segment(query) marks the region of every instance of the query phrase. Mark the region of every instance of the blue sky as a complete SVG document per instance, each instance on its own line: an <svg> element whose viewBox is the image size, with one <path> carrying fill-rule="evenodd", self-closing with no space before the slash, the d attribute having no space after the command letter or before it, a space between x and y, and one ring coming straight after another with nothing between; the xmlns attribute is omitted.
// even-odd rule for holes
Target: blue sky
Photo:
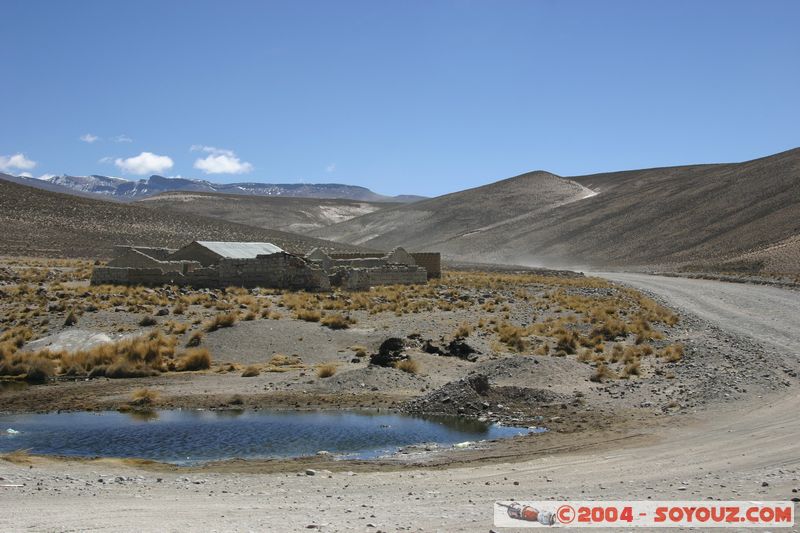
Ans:
<svg viewBox="0 0 800 533"><path fill-rule="evenodd" d="M435 195L475 186L539 168L563 175L701 162L741 161L800 146L800 1L493 1L303 2L73 1L0 0L0 167L13 174L101 174L135 178L155 173L221 181L342 182L367 186L379 192Z"/></svg>

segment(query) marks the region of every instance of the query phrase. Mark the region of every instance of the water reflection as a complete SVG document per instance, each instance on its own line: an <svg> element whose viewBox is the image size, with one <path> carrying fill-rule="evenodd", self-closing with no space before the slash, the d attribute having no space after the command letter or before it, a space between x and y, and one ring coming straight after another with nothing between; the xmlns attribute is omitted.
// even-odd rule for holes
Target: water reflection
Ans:
<svg viewBox="0 0 800 533"><path fill-rule="evenodd" d="M449 445L462 442L509 437L528 433L527 429L498 426L473 420L446 416L430 417L408 416L370 411L251 411L232 409L223 411L175 410L90 413L86 412L19 415L0 417L0 432L13 427L14 439L0 439L0 452L29 447L32 453L86 456L138 457L182 464L239 457L244 458L294 457L314 454L321 450L348 457L369 458L391 453L404 446L422 443Z"/></svg>

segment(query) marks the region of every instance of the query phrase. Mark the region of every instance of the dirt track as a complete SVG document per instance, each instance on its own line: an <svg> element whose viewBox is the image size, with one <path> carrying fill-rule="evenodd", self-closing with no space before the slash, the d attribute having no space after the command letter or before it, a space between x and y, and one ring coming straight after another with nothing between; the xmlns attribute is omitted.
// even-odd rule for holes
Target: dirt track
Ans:
<svg viewBox="0 0 800 533"><path fill-rule="evenodd" d="M779 394L767 395L753 389L742 399L711 411L663 418L659 428L620 432L612 442L609 435L576 437L570 450L545 452L529 460L445 469L416 468L393 472L322 473L316 475L231 473L156 473L113 462L63 464L36 460L32 466L0 463L0 483L25 487L0 487L0 529L7 530L253 530L300 531L313 524L323 531L488 531L492 526L492 502L499 499L685 499L786 500L799 495L791 490L800 488L800 394L795 380ZM721 329L749 335L767 346L765 364L791 361L796 369L800 336L800 299L797 294L776 288L628 274L608 274L612 278L654 292L682 311L694 313Z"/></svg>

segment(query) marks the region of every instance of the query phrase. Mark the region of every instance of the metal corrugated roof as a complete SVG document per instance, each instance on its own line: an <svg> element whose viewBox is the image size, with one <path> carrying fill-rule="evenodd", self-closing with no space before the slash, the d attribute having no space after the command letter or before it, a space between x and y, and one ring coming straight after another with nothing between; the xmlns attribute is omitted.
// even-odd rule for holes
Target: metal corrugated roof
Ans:
<svg viewBox="0 0 800 533"><path fill-rule="evenodd" d="M226 242L204 241L197 241L198 244L225 258L238 259L243 259L254 258L258 255L266 255L283 252L281 248L271 243L261 242Z"/></svg>

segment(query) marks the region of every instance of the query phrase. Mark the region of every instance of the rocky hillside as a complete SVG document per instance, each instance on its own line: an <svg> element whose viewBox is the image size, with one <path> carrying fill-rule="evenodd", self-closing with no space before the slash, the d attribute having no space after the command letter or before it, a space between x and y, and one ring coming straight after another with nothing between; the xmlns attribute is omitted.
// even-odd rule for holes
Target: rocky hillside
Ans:
<svg viewBox="0 0 800 533"><path fill-rule="evenodd" d="M483 187L373 213L315 231L314 236L384 248L400 245L441 250L450 258L585 268L648 266L693 267L713 266L719 269L729 269L798 271L800 226L800 148L742 163L685 166L606 173L565 179L542 173L528 174Z"/></svg>
<svg viewBox="0 0 800 533"><path fill-rule="evenodd" d="M264 241L275 243L288 251L304 252L318 246L330 250L358 250L355 246L335 243L275 230L270 230L184 213L164 212L135 205L86 198L38 189L0 179L0 249L4 255L19 255L55 257L109 258L114 244L133 244L178 247L194 240Z"/></svg>
<svg viewBox="0 0 800 533"><path fill-rule="evenodd" d="M376 212L339 224L315 231L313 235L324 235L334 240L358 244L367 243L373 247L389 249L400 244L415 249L429 248L448 252L454 249L450 244L477 232L488 231L501 223L515 220L519 217L546 213L554 207L578 201L592 195L592 191L577 183L540 170L488 185ZM470 256L463 259L480 260L478 256Z"/></svg>
<svg viewBox="0 0 800 533"><path fill-rule="evenodd" d="M169 192L137 200L138 205L166 212L172 211L195 214L268 229L274 229L303 234L319 228L338 223L396 205L392 203L356 201L357 200L251 196L194 192Z"/></svg>

